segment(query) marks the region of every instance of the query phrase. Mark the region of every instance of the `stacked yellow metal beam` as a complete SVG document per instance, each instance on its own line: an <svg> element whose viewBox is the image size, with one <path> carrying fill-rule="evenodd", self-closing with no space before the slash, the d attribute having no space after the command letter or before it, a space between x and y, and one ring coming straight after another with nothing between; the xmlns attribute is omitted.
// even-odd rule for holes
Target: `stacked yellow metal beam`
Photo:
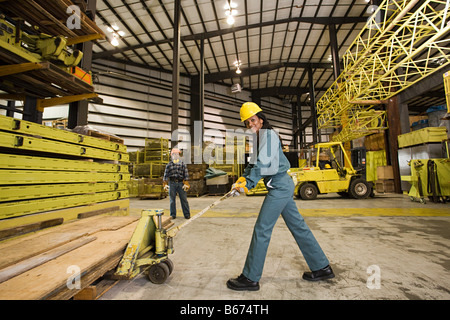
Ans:
<svg viewBox="0 0 450 320"><path fill-rule="evenodd" d="M169 140L162 138L146 138L143 150L136 152L132 166L133 178L129 184L129 189L131 196L136 196L142 198L156 198L160 199L166 196L166 192L163 187L163 177L166 164L170 161L170 155Z"/></svg>
<svg viewBox="0 0 450 320"><path fill-rule="evenodd" d="M98 138L83 135L5 116L0 116L0 231L6 225L10 226L11 219L55 210L95 204L102 202L128 198L128 193L126 183L130 178L127 165L121 164L128 162L126 147L122 144Z"/></svg>

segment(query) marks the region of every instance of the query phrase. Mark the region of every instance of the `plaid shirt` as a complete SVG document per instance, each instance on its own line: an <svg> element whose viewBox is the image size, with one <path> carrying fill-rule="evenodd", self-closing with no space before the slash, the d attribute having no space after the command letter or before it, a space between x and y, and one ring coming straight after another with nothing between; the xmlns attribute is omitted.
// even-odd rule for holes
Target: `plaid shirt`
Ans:
<svg viewBox="0 0 450 320"><path fill-rule="evenodd" d="M182 161L176 164L171 161L166 165L166 166L163 179L164 181L168 181L170 179L185 180L189 180L189 176L188 172L187 167Z"/></svg>

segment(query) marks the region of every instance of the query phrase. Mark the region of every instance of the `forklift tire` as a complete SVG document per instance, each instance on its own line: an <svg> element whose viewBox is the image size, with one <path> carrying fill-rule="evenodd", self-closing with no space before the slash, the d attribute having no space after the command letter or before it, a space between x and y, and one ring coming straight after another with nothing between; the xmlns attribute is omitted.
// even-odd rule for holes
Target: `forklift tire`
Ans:
<svg viewBox="0 0 450 320"><path fill-rule="evenodd" d="M368 198L372 191L372 189L366 180L362 179L355 179L350 183L349 192L349 193L353 199L363 199Z"/></svg>
<svg viewBox="0 0 450 320"><path fill-rule="evenodd" d="M168 277L170 273L169 270L169 266L165 263L159 263L151 266L147 271L147 276L149 280L150 281L155 284L161 284L165 282Z"/></svg>
<svg viewBox="0 0 450 320"><path fill-rule="evenodd" d="M174 266L173 262L168 258L161 263L163 263L167 264L167 265L169 269L169 275L171 275L173 270Z"/></svg>
<svg viewBox="0 0 450 320"><path fill-rule="evenodd" d="M299 191L300 198L304 200L313 200L317 198L318 191L317 187L313 184L309 183L305 183L300 187L298 193Z"/></svg>

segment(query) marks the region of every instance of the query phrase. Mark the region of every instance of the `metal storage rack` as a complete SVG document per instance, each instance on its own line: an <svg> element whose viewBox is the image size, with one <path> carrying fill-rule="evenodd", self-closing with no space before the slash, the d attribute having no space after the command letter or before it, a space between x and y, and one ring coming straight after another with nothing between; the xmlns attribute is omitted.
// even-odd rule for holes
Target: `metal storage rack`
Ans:
<svg viewBox="0 0 450 320"><path fill-rule="evenodd" d="M80 24L80 28L71 29L67 24L68 18L72 15L67 13L68 8L75 4L68 0L56 0L51 2L43 0L32 0L14 1L0 1L0 12L2 16L2 27L4 31L0 39L0 90L7 92L0 97L8 101L7 112L11 116L16 112L23 114L23 119L41 123L43 108L52 106L89 99L96 101L102 101L95 93L90 73L73 65L67 66L61 65L21 46L22 41L31 38L47 37L56 41L63 41L67 48L89 41L100 39L104 39L105 35L97 25L85 14L81 7L79 13L72 13ZM24 101L23 110L15 107L15 101ZM28 23L33 27L26 27L24 21Z"/></svg>

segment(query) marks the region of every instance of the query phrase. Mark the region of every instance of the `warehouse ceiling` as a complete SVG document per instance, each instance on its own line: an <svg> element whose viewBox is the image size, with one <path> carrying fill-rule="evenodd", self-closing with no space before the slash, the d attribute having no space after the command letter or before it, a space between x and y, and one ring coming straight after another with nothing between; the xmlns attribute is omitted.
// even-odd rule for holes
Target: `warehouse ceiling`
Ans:
<svg viewBox="0 0 450 320"><path fill-rule="evenodd" d="M189 76L199 75L201 39L204 39L205 82L217 82L229 85L238 83L245 89L258 92L268 92L290 101L296 101L296 93L302 89L301 101L307 104L309 87L308 68L311 68L316 97L324 93L334 80L330 40L330 29L334 26L340 57L342 55L363 27L370 14L371 5L364 0L233 0L231 4L235 21L232 26L227 23L227 7L231 3L226 0L181 0L181 18L180 73ZM113 59L172 72L173 62L174 0L97 0L96 22L107 36L106 40L97 41L94 47L94 59ZM235 61L240 61L241 74L236 73Z"/></svg>

